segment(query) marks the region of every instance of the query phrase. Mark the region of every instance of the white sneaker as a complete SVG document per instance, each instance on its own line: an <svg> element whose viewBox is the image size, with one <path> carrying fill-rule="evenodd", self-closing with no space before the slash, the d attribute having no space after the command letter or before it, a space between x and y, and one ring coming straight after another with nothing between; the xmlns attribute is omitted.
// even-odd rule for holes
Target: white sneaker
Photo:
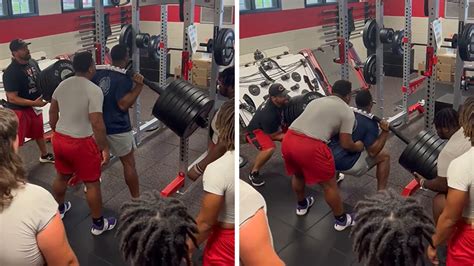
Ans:
<svg viewBox="0 0 474 266"><path fill-rule="evenodd" d="M103 218L103 224L102 228L100 228L93 224L91 228L91 233L94 235L100 235L105 232L109 230L111 230L116 226L117 222L116 218L112 217L107 217L109 218Z"/></svg>
<svg viewBox="0 0 474 266"><path fill-rule="evenodd" d="M339 183L343 181L345 177L346 176L342 173L339 173L337 177L336 182Z"/></svg>
<svg viewBox="0 0 474 266"><path fill-rule="evenodd" d="M64 207L64 211L63 212L59 211L61 218L62 220L64 217L66 212L70 210L72 205L71 202L68 201L63 203Z"/></svg>
<svg viewBox="0 0 474 266"><path fill-rule="evenodd" d="M347 214L346 212L346 218L345 223L341 223L337 220L335 220L335 222L334 227L336 231L342 231L347 228L347 227L352 226L356 223L355 222L354 218L352 214Z"/></svg>
<svg viewBox="0 0 474 266"><path fill-rule="evenodd" d="M309 196L305 198L307 204L304 206L297 205L296 212L297 215L300 216L306 215L308 211L310 208L314 203L315 202L314 197L310 196Z"/></svg>

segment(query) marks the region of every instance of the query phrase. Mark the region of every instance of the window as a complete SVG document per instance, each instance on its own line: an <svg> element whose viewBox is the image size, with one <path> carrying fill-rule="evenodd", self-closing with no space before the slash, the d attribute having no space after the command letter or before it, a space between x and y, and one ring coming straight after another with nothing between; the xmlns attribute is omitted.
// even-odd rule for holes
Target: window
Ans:
<svg viewBox="0 0 474 266"><path fill-rule="evenodd" d="M460 0L446 0L445 3L445 18L452 18L456 19L458 18L459 10L459 4ZM473 0L469 0L468 17L469 21L474 19L474 2Z"/></svg>
<svg viewBox="0 0 474 266"><path fill-rule="evenodd" d="M90 9L95 7L95 0L62 0L62 7L63 11L68 11L82 9ZM104 7L107 6L111 6L110 0L102 0Z"/></svg>
<svg viewBox="0 0 474 266"><path fill-rule="evenodd" d="M305 2L306 6L324 5L325 4L336 4L337 2L337 0L306 0ZM348 2L359 2L359 0L348 0Z"/></svg>
<svg viewBox="0 0 474 266"><path fill-rule="evenodd" d="M240 2L239 3L240 11L257 11L266 10L279 9L280 7L280 0L239 0Z"/></svg>
<svg viewBox="0 0 474 266"><path fill-rule="evenodd" d="M214 22L214 9L203 7L201 9L201 19L200 23L205 24L213 24ZM226 25L232 25L234 17L233 18L234 11L234 7L232 6L224 6L223 20L223 24Z"/></svg>
<svg viewBox="0 0 474 266"><path fill-rule="evenodd" d="M0 0L0 17L26 16L30 15L37 14L36 5L37 4L36 0Z"/></svg>

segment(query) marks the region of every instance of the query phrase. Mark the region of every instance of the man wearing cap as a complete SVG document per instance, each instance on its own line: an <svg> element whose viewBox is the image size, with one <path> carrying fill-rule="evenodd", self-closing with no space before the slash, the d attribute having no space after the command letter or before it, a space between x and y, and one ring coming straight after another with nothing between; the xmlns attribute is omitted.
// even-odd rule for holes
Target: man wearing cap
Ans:
<svg viewBox="0 0 474 266"><path fill-rule="evenodd" d="M259 151L256 157L255 162L249 176L250 181L253 186L261 186L265 184L265 181L260 177L259 172L261 168L271 157L275 149L274 141L282 141L284 134L282 130L283 123L282 110L283 107L288 104L289 99L287 90L280 83L273 83L269 89L269 97L267 101L258 108L248 126L246 136L247 141L255 146Z"/></svg>
<svg viewBox="0 0 474 266"><path fill-rule="evenodd" d="M39 108L45 106L46 102L42 99L41 94L36 85L36 80L39 74L40 70L37 62L32 59L28 47L29 44L19 38L11 41L9 47L13 57L11 63L4 72L3 77L3 83L7 98L7 107L13 110L18 117L19 121L18 133L19 145L23 145L25 138L30 138L35 140L41 153L39 160L42 163L54 163L54 156L47 152L44 136L43 121L43 117ZM38 108L36 111L34 108Z"/></svg>

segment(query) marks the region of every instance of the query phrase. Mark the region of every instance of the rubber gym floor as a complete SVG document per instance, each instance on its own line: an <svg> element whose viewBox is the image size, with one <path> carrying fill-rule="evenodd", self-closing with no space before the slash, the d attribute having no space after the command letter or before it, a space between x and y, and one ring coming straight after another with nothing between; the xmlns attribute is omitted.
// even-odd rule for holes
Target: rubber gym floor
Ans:
<svg viewBox="0 0 474 266"><path fill-rule="evenodd" d="M115 238L115 229L98 236L94 236L90 233L91 219L82 184L69 190L65 198L72 202L72 207L63 220L66 229L69 242L81 265L96 266L104 266L111 265L115 266L126 265L119 251L117 238ZM179 152L179 138L171 131L167 129L161 131L147 132L143 135L147 137L138 148L135 154L137 169L140 181L140 192L143 193L154 189L161 190L176 176L178 168ZM129 190L124 181L121 163L117 159L103 171L101 184L104 215L113 215L118 218L121 204L130 199ZM50 191L55 172L54 164L42 164L38 162L39 154L36 144L30 141L20 149L20 154L24 161L25 166L28 172L28 181L41 186ZM183 194L176 194L188 207L189 211L195 218L199 210L202 191L202 178L193 183L187 179ZM200 129L189 138L189 164L195 160L207 150L207 130ZM146 121L151 118L151 110L157 94L147 89L142 91L142 120ZM201 265L202 253L196 252L194 259L196 264ZM51 146L48 142L48 150L51 151Z"/></svg>
<svg viewBox="0 0 474 266"><path fill-rule="evenodd" d="M268 219L274 242L274 247L281 259L289 266L322 265L361 265L352 249L352 241L349 237L350 230L336 232L333 228L333 216L324 199L322 191L317 185L306 188L306 194L315 196L315 203L306 216L298 217L295 213L296 201L291 186L290 177L286 175L280 149L281 144L277 143L277 151L260 172L266 181L265 185L257 189L266 199ZM351 211L359 200L376 192L375 166L369 173L361 177L347 176L339 185L346 210ZM395 136L391 134L384 148L391 156L391 168L388 187L392 188L401 193L404 187L413 179L411 174L398 164L398 158L406 145ZM384 77L384 115L388 117L398 112L397 106L401 104L401 78ZM248 144L240 144L240 153L250 161L240 170L240 178L248 182L248 175L257 152L255 148ZM415 114L408 126L400 126L401 131L408 137L412 138L424 128L424 117ZM419 190L414 195L431 214L433 192ZM436 99L453 91L451 86L437 83L436 94ZM425 91L423 87L413 95L409 97L409 105L416 103L418 99L425 98ZM375 100L375 90L371 89L373 95ZM374 104L374 110L378 107Z"/></svg>

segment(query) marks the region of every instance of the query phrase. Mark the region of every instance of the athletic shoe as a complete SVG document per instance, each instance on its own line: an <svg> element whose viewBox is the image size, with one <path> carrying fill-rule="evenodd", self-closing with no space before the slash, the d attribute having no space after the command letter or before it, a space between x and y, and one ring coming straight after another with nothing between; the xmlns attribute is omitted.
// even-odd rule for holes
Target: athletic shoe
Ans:
<svg viewBox="0 0 474 266"><path fill-rule="evenodd" d="M252 185L256 187L257 187L261 186L265 184L265 181L260 177L258 172L254 172L249 174L249 179Z"/></svg>
<svg viewBox="0 0 474 266"><path fill-rule="evenodd" d="M314 197L310 196L309 196L305 198L306 202L306 205L304 206L297 204L296 213L297 215L302 216L306 215L308 211L314 203L315 202Z"/></svg>
<svg viewBox="0 0 474 266"><path fill-rule="evenodd" d="M351 214L347 214L346 212L346 217L345 221L341 223L336 218L335 221L334 227L336 231L342 231L347 228L347 227L352 226L355 224L354 216Z"/></svg>
<svg viewBox="0 0 474 266"><path fill-rule="evenodd" d="M345 176L343 173L338 173L336 181L338 183L342 182L344 180Z"/></svg>
<svg viewBox="0 0 474 266"><path fill-rule="evenodd" d="M111 230L116 226L117 222L116 218L113 217L103 218L103 226L101 227L99 227L94 224L92 225L91 229L91 233L94 235L100 235L106 231Z"/></svg>
<svg viewBox="0 0 474 266"><path fill-rule="evenodd" d="M59 212L62 220L64 217L66 212L70 210L72 205L71 202L68 201L63 203L64 207L64 208L62 212L60 210Z"/></svg>
<svg viewBox="0 0 474 266"><path fill-rule="evenodd" d="M50 153L45 154L47 155L42 156L41 155L39 159L40 163L54 163L55 161L54 155Z"/></svg>

